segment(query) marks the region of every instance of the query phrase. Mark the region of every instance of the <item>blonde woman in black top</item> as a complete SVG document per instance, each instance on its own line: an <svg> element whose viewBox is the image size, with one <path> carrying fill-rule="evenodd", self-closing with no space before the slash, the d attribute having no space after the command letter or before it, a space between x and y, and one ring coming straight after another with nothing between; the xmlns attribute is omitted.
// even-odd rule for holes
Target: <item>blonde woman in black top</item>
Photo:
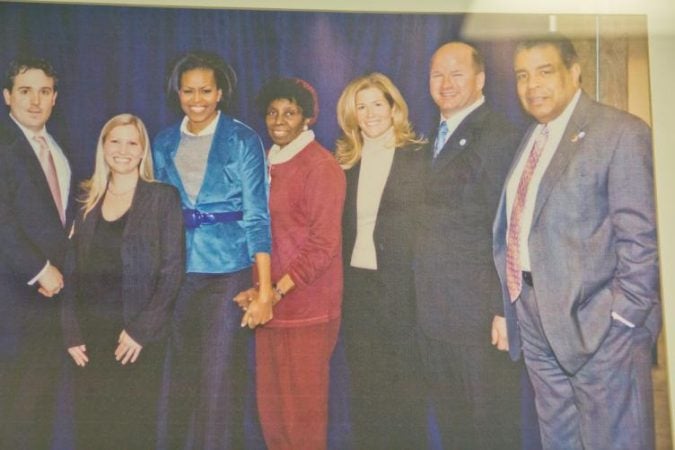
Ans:
<svg viewBox="0 0 675 450"><path fill-rule="evenodd" d="M76 434L77 448L88 449L155 448L156 410L164 352L165 326L184 271L183 228L179 197L175 188L152 180L152 161L148 136L141 119L129 114L121 114L110 119L102 129L97 147L95 171L91 178L83 183L83 205L73 227L73 247L68 259L73 274L62 305L62 321L66 348L75 364L74 375Z"/></svg>
<svg viewBox="0 0 675 450"><path fill-rule="evenodd" d="M399 91L389 78L380 73L373 73L354 80L345 88L338 102L337 115L343 134L337 143L336 157L346 171L347 189L343 219L343 251L344 271L343 330L351 377L351 409L354 428L355 445L356 449L416 449L425 447L426 427L425 404L420 387L418 354L414 336L415 314L412 249L415 233L415 207L421 197L422 163L421 139L416 136L409 121L407 104Z"/></svg>

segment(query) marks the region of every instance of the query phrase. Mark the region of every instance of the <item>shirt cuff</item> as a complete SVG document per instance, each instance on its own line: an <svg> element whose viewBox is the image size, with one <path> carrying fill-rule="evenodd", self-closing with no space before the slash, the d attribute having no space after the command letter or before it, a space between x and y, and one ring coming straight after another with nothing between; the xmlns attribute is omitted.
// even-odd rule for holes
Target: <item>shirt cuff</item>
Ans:
<svg viewBox="0 0 675 450"><path fill-rule="evenodd" d="M50 266L50 262L48 260L45 265L41 271L33 278L29 281L28 282L27 284L31 286L35 284L37 281L44 273L48 268Z"/></svg>
<svg viewBox="0 0 675 450"><path fill-rule="evenodd" d="M611 316L613 319L617 320L627 326L631 328L635 328L635 324L631 322L624 318L616 312L612 311Z"/></svg>

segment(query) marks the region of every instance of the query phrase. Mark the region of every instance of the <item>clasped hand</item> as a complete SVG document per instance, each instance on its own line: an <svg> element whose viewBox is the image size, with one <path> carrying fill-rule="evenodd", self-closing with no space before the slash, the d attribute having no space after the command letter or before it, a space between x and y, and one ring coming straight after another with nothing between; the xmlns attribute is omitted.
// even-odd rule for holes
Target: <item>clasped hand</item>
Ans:
<svg viewBox="0 0 675 450"><path fill-rule="evenodd" d="M54 266L49 263L37 280L38 286L38 292L45 297L50 298L59 293L64 285L64 281L63 276L59 270Z"/></svg>
<svg viewBox="0 0 675 450"><path fill-rule="evenodd" d="M271 290L267 293L262 293L258 288L252 287L236 295L233 300L238 304L241 309L245 312L241 322L242 327L247 326L252 329L259 325L263 325L268 322L273 318L273 312L274 296Z"/></svg>

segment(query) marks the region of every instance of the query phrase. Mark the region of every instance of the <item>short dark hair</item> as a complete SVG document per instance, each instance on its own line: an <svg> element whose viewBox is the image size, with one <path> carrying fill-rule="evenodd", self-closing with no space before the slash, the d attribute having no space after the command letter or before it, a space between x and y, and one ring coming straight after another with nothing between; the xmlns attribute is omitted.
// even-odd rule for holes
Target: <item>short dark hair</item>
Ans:
<svg viewBox="0 0 675 450"><path fill-rule="evenodd" d="M305 81L297 78L276 78L266 83L259 92L256 97L255 102L262 116L266 115L268 106L273 101L279 99L286 99L298 105L302 111L303 117L315 120L318 114L318 107L316 94L312 86Z"/></svg>
<svg viewBox="0 0 675 450"><path fill-rule="evenodd" d="M202 51L191 51L181 56L174 61L168 76L167 89L167 93L170 105L180 110L180 102L178 94L180 89L181 77L186 72L195 69L209 69L213 71L217 88L222 91L222 96L218 104L220 110L225 111L231 107L231 101L233 97L237 82L237 75L233 68L221 57L214 53Z"/></svg>
<svg viewBox="0 0 675 450"><path fill-rule="evenodd" d="M555 47L558 51L561 57L561 59L566 68L570 69L572 65L579 62L579 58L575 48L569 38L559 33L550 33L528 38L522 40L517 44L515 52L516 54L523 50L528 50L536 47L548 45Z"/></svg>
<svg viewBox="0 0 675 450"><path fill-rule="evenodd" d="M16 76L32 69L42 70L46 76L53 79L54 85L54 90L56 90L58 82L58 77L56 72L52 65L46 60L41 58L29 56L22 56L10 61L3 83L3 88L11 91L13 88Z"/></svg>

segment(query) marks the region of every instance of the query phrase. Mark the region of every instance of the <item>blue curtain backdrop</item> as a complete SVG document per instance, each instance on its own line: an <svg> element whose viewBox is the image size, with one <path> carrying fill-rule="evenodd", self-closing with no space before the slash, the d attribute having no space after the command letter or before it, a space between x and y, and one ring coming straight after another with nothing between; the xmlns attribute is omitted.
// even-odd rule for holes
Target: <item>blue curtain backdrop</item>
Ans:
<svg viewBox="0 0 675 450"><path fill-rule="evenodd" d="M125 112L137 114L145 121L151 135L179 119L179 115L167 107L165 91L166 70L171 59L193 48L216 51L233 65L239 76L239 85L233 107L235 116L255 128L268 145L265 128L253 104L255 95L264 82L273 76L298 76L314 84L319 96L321 115L314 128L318 138L327 148L332 148L339 132L335 116L335 106L341 91L350 80L369 71L380 71L391 77L409 103L412 119L418 131L428 134L437 118L437 111L428 94L427 82L429 57L441 43L460 38L464 14L369 14L224 10L220 9L185 9L0 3L0 65L3 71L9 60L24 52L43 56L52 61L60 75L59 96L50 129L67 141L76 176L90 176L97 136L103 123L114 114ZM505 111L517 124L523 121L516 99L511 64L512 42L476 42L487 58L486 97L496 108Z"/></svg>
<svg viewBox="0 0 675 450"><path fill-rule="evenodd" d="M43 56L51 61L60 75L58 102L49 126L69 153L76 180L91 175L97 137L101 127L111 116L124 112L136 114L145 121L151 136L182 117L166 105L165 86L167 65L175 57L194 48L220 53L237 71L239 82L233 106L233 115L253 127L269 146L264 124L252 101L265 80L277 76L298 76L312 83L319 94L320 114L314 129L320 142L330 149L339 135L335 111L337 100L344 86L355 77L371 71L379 71L388 75L401 90L409 105L411 119L418 131L428 136L438 119L438 112L428 93L428 65L431 54L441 43L462 38L462 26L465 16L461 14L369 14L156 8L2 3L0 7L0 67L3 71L10 59L23 53ZM523 125L525 120L517 104L511 67L513 41L474 41L485 57L487 69L486 99L497 109L506 113L515 124ZM331 389L331 449L347 449L349 430L346 399L346 370L343 351L339 347L333 364L334 374ZM67 419L62 425L57 448L68 448Z"/></svg>

